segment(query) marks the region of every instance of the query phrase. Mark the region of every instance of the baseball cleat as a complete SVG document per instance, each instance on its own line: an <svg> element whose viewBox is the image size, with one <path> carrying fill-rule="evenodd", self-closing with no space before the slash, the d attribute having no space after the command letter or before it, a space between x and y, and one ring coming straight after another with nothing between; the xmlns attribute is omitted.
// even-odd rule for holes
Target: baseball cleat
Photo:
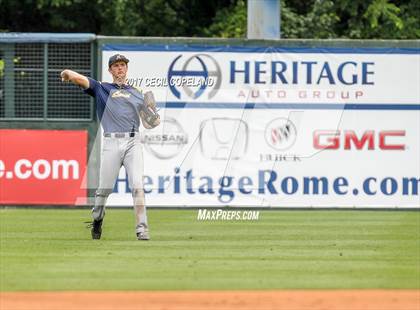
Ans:
<svg viewBox="0 0 420 310"><path fill-rule="evenodd" d="M142 232L138 232L136 233L138 241L139 240L150 240L149 232L148 231L144 231Z"/></svg>
<svg viewBox="0 0 420 310"><path fill-rule="evenodd" d="M91 224L91 231L92 239L99 239L101 238L102 228L101 228L103 220L93 220L93 222Z"/></svg>

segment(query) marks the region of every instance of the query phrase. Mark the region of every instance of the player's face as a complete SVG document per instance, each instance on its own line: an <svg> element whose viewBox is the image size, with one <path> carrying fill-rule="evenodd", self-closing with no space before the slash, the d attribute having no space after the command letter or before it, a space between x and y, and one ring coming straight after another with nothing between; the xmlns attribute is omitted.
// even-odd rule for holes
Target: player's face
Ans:
<svg viewBox="0 0 420 310"><path fill-rule="evenodd" d="M122 61L120 61L111 65L111 66L109 69L109 71L115 80L121 81L124 82L126 78L128 68L126 63Z"/></svg>

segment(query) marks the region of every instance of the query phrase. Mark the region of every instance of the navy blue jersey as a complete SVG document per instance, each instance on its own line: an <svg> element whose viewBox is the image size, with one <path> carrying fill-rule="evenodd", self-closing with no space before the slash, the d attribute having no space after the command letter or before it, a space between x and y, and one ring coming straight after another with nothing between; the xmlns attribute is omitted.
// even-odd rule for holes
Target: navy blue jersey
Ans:
<svg viewBox="0 0 420 310"><path fill-rule="evenodd" d="M139 111L143 108L144 100L143 94L139 90L129 85L125 85L119 86L114 83L99 82L88 77L89 83L89 87L83 91L96 99L97 115L105 132L109 133L116 132L131 132L132 130L137 131L139 130L140 122Z"/></svg>

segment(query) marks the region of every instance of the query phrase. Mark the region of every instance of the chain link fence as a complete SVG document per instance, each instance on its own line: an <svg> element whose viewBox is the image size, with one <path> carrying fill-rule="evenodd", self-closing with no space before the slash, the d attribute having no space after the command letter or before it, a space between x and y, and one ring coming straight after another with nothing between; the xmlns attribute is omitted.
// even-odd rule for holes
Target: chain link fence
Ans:
<svg viewBox="0 0 420 310"><path fill-rule="evenodd" d="M26 38L20 38L16 43L16 38L12 36L7 41L7 35L0 37L0 120L58 120L62 121L83 120L89 121L93 119L93 100L78 88L72 85L61 83L60 72L65 68L71 69L87 76L94 76L94 69L93 62L94 48L93 41L85 40L78 42L73 38L66 43L66 35L60 36L59 42L50 42L52 38L45 34L44 42L34 42L30 39L26 42L20 42Z"/></svg>

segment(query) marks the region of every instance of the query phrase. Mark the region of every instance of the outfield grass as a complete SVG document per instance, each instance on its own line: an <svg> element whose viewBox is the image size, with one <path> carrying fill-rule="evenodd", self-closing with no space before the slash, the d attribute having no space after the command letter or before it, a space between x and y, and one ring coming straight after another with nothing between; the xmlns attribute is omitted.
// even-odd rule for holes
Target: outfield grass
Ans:
<svg viewBox="0 0 420 310"><path fill-rule="evenodd" d="M0 291L29 290L81 290L236 289L315 288L420 288L420 212L366 211L261 211L260 220L251 222L235 221L202 222L197 220L197 210L149 210L152 241L135 241L133 210L109 210L105 219L102 240L90 240L90 233L83 222L89 219L89 210L64 210L0 209L0 287Z"/></svg>

